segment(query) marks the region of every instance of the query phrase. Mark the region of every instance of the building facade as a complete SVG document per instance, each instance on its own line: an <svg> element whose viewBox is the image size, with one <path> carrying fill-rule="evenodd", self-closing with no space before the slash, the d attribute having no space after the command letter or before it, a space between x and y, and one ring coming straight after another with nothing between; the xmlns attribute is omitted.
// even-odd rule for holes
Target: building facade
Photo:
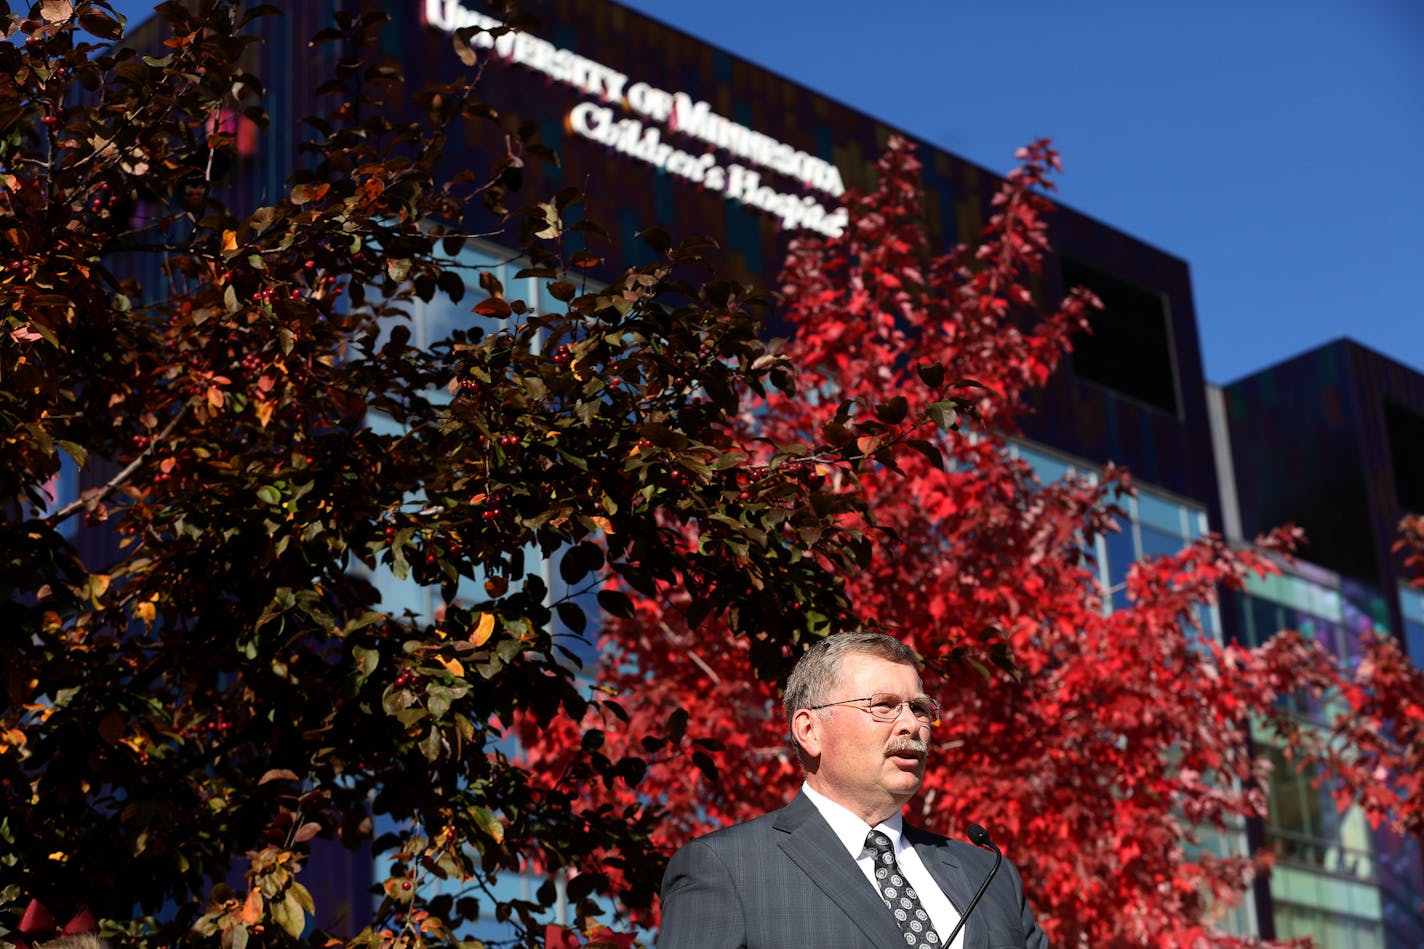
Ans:
<svg viewBox="0 0 1424 949"><path fill-rule="evenodd" d="M1123 532L1104 540L1097 552L1105 591L1119 597L1128 565L1143 557L1174 552L1209 530L1237 539L1286 521L1302 524L1313 539L1307 565L1226 601L1205 626L1221 636L1254 643L1283 626L1312 632L1348 662L1363 632L1382 629L1406 638L1415 661L1424 661L1424 600L1408 586L1390 546L1401 513L1424 510L1424 375L1345 340L1217 389L1205 380L1188 264L1070 208L1053 217L1044 298L1085 284L1107 308L1039 397L1019 450L1045 479L1114 462L1130 469L1140 487ZM264 103L272 121L268 135L238 139L243 163L235 205L283 190L304 116L341 51L334 43L310 48L306 41L338 11L378 6L391 16L380 36L381 52L402 64L412 89L483 66L481 93L504 123L469 122L449 155L450 169L488 169L508 154L505 129L523 125L561 157L558 163L530 161L520 171L524 196L543 196L572 186L587 194L586 215L608 229L607 273L647 261L638 232L654 223L679 236L708 235L717 242L733 275L773 286L789 240L800 233L836 235L847 225L838 200L847 188L869 185L872 166L895 129L766 69L607 0L529 0L520 7L540 25L509 32L479 0L313 0L261 21L267 42L255 50L254 74L282 78ZM1313 936L1322 948L1414 949L1424 944L1418 843L1371 831L1355 813L1339 814L1311 777L1280 766L1271 788L1272 819L1222 846L1275 847L1281 868L1235 919L1239 931L1272 937ZM981 231L999 180L992 172L942 150L920 146L930 237L944 249ZM454 312L436 302L414 312L414 341L438 337ZM506 267L513 256L494 244L475 250L486 268ZM464 58L456 50L457 34L471 47Z"/></svg>

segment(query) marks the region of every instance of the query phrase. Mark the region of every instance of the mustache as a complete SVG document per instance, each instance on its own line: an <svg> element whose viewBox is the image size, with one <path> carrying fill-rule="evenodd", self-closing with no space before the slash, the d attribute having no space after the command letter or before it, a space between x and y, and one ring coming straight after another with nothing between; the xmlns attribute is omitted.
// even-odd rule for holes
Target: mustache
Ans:
<svg viewBox="0 0 1424 949"><path fill-rule="evenodd" d="M891 740L886 747L886 755L905 753L911 753L923 758L927 755L928 746L926 741L908 736L901 736Z"/></svg>

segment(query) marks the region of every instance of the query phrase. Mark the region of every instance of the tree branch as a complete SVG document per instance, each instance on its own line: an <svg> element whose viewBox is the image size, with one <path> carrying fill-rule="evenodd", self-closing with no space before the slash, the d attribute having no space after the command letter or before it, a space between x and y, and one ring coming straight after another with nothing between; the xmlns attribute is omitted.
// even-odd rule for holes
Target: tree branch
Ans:
<svg viewBox="0 0 1424 949"><path fill-rule="evenodd" d="M169 436L186 413L188 407L184 405L165 426L134 459L100 488L85 492L45 520L52 528L61 523L82 508L91 508L110 494L130 476L141 465L157 444Z"/></svg>

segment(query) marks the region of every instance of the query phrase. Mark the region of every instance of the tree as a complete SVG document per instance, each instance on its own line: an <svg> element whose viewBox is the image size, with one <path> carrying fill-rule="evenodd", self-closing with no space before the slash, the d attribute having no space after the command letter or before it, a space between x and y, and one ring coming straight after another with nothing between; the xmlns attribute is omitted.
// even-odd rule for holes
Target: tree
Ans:
<svg viewBox="0 0 1424 949"><path fill-rule="evenodd" d="M1424 841L1424 671L1413 663L1396 637L1372 633L1364 638L1362 659L1352 675L1328 679L1315 686L1323 694L1338 696L1345 706L1324 734L1292 734L1305 753L1323 762L1338 781L1337 797L1341 805L1357 800L1374 826L1387 821L1396 832ZM1401 520L1395 550L1403 554L1403 564L1416 586L1424 586L1424 516L1410 515Z"/></svg>
<svg viewBox="0 0 1424 949"><path fill-rule="evenodd" d="M232 127L266 128L261 79L243 68L260 19L280 11L224 0L160 4L161 32L147 54L120 43L122 25L105 1L43 0L27 18L0 2L0 22L25 42L0 45L0 379L4 703L0 713L0 909L12 914L37 898L61 919L82 903L136 944L170 944L192 929L231 947L293 943L318 911L300 869L316 839L393 857L382 906L361 944L452 942L498 875L533 865L555 868L614 853L629 906L650 901L662 861L648 844L661 812L652 804L610 809L580 794L586 781L631 788L646 768L641 754L608 756L591 730L560 772L528 768L507 755L507 728L518 716L548 727L617 709L578 681L569 655L593 605L627 616L628 596L603 586L614 576L635 592L675 583L731 629L759 635L758 616L780 616L775 644L820 630L846 607L842 578L865 553L850 485L830 486L816 446L742 454L730 426L749 394L791 384L786 358L761 342L758 297L707 272L696 249L647 231L658 261L616 276L596 293L581 275L599 263L596 225L572 222L573 190L521 208L514 202L517 166L552 155L526 134L487 176L439 174L451 128L500 121L477 97L478 72L416 92L374 50L383 14L342 15L312 41L339 45L336 71L285 190L253 208L228 204L242 173ZM421 349L404 323L415 300L461 299L473 278L459 256L473 220L491 211L558 306L537 313L482 272L469 326ZM429 593L435 613L407 612L382 600L374 580L387 574ZM505 899L495 909L529 943L538 937L537 902ZM609 881L589 872L569 885L580 924L598 908L584 898ZM74 467L91 486L61 506L47 486ZM467 55L474 31L462 30L455 48ZM395 831L372 842L373 822Z"/></svg>
<svg viewBox="0 0 1424 949"><path fill-rule="evenodd" d="M960 835L971 820L983 821L1024 872L1041 920L1054 945L1204 946L1242 943L1220 932L1221 915L1269 860L1213 851L1210 836L1265 813L1265 764L1250 753L1250 717L1294 723L1278 700L1299 687L1349 697L1373 746L1348 733L1329 750L1311 731L1291 729L1289 747L1300 761L1327 762L1341 781L1341 802L1369 795L1367 774L1379 767L1418 785L1379 723L1395 716L1396 664L1352 679L1308 638L1285 633L1258 651L1216 643L1200 626L1200 609L1215 602L1220 587L1240 588L1249 572L1274 572L1299 538L1287 527L1239 550L1210 535L1173 556L1139 563L1128 574L1128 606L1107 613L1090 553L1097 535L1119 529L1117 501L1134 489L1128 473L1110 466L1100 475L1043 484L1008 449L1027 396L1048 378L1097 301L1077 289L1045 316L1031 294L1047 244L1049 174L1060 162L1046 141L1029 146L995 198L993 216L979 241L938 257L926 242L913 146L896 140L880 163L875 189L848 199L850 225L843 238L796 242L784 267L781 294L794 335L785 352L798 370L799 396L773 392L743 419L742 438L774 445L811 437L838 447L854 465L853 477L869 503L875 554L846 584L856 625L892 631L924 655L927 687L946 708L933 740L938 760L909 816L941 831ZM609 806L651 798L669 809L652 839L667 851L697 833L778 807L801 779L776 703L778 681L737 633L693 616L695 597L638 597L635 615L606 627L602 681L619 695L629 726L607 719L609 754L645 751L655 756L638 791L606 787ZM568 730L525 734L533 763L557 767L576 746ZM952 404L941 397L945 368L979 396ZM938 436L921 421L926 416L961 429ZM680 744L642 737L663 723ZM1377 791L1371 815L1399 812Z"/></svg>

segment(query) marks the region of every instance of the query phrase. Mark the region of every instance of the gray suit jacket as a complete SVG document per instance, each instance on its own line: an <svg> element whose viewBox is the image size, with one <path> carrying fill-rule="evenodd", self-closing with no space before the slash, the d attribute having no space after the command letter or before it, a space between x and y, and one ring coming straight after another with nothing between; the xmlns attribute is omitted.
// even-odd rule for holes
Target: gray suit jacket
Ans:
<svg viewBox="0 0 1424 949"><path fill-rule="evenodd" d="M662 882L662 921L657 949L902 949L905 942L889 910L812 802L800 793L787 807L749 822L726 828L690 842L673 856ZM1047 949L1047 942L1025 902L1021 877L1006 860L965 926L965 949ZM993 855L978 848L907 826L904 831L932 876L962 914L992 866Z"/></svg>

